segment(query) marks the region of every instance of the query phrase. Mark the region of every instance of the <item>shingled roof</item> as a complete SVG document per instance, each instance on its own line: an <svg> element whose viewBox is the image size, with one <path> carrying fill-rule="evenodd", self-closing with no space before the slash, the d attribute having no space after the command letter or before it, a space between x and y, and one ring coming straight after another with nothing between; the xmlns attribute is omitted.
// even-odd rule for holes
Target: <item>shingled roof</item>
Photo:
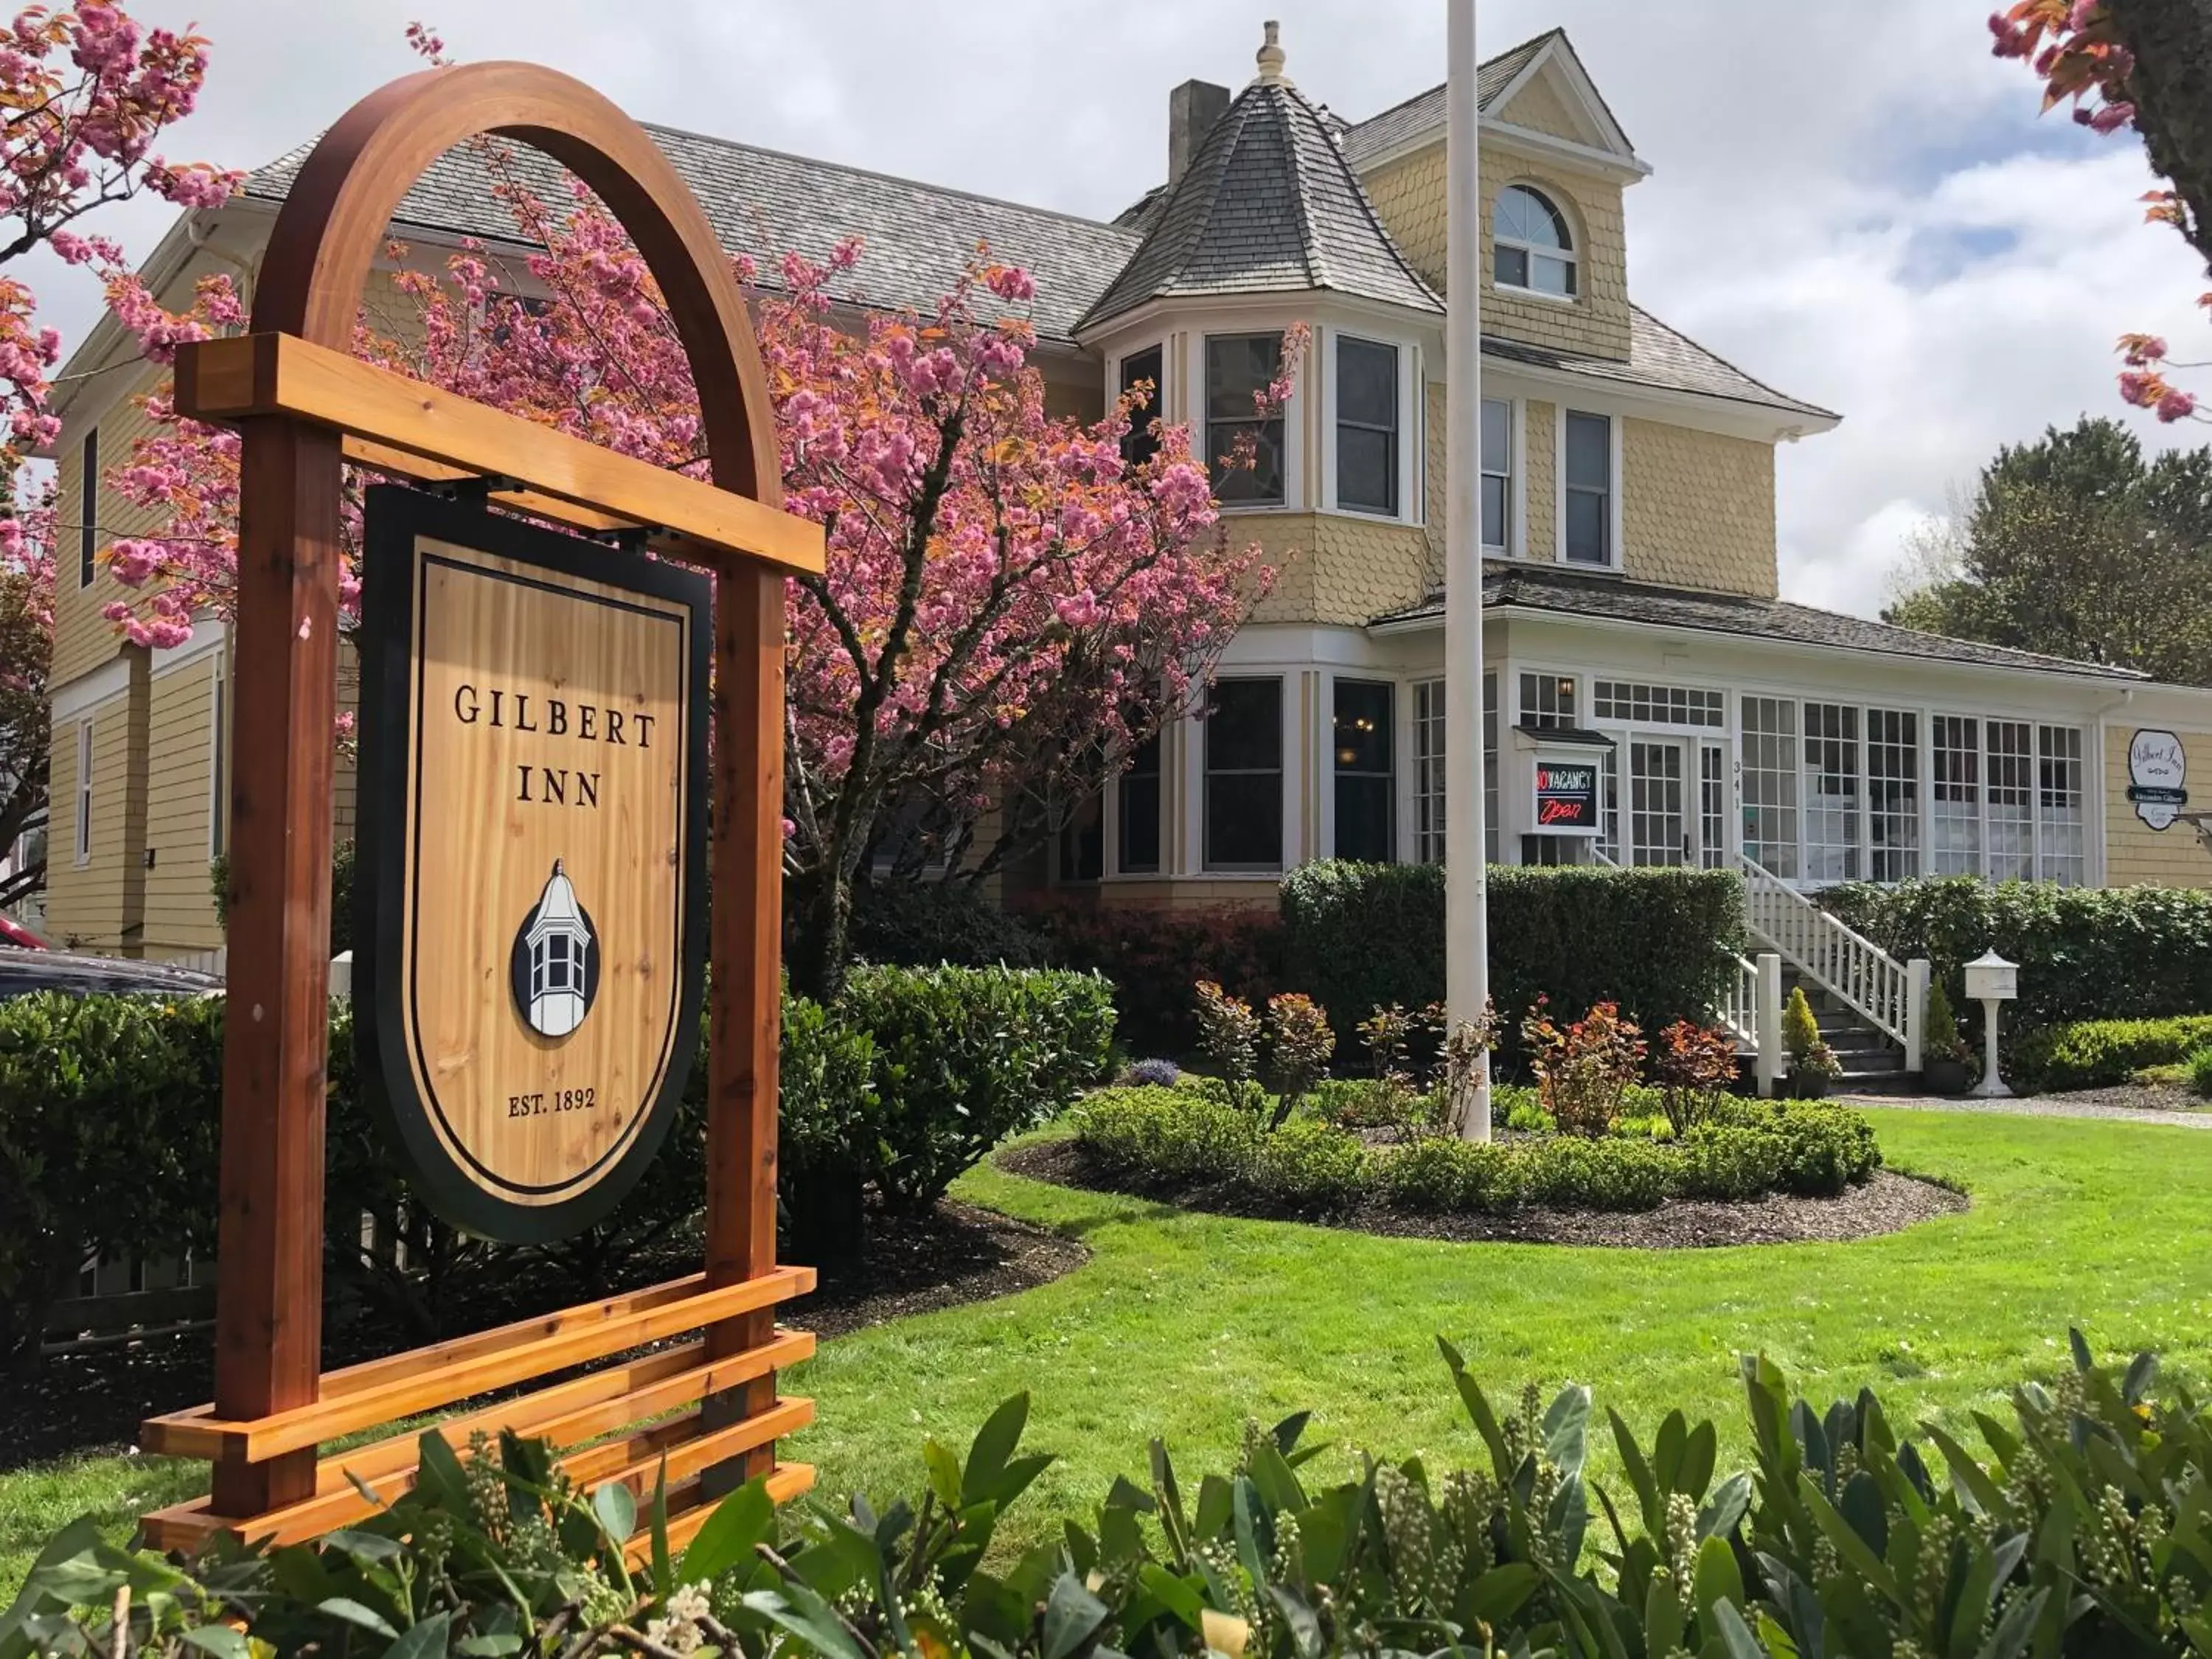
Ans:
<svg viewBox="0 0 2212 1659"><path fill-rule="evenodd" d="M1836 413L1785 394L1752 377L1632 303L1629 357L1625 361L1574 354L1486 334L1482 342L1485 356L1553 370L1609 384L1692 393L1796 413L1826 422L1841 419Z"/></svg>
<svg viewBox="0 0 2212 1659"><path fill-rule="evenodd" d="M1163 201L1143 215L1146 239L1130 262L1076 326L1085 330L1155 299L1323 289L1441 313L1442 301L1401 255L1349 167L1328 118L1278 73L1263 73L1243 90L1202 141L1188 169Z"/></svg>
<svg viewBox="0 0 2212 1659"><path fill-rule="evenodd" d="M2148 678L2133 670L1930 634L1773 599L1673 588L1555 567L1491 561L1485 565L1484 609L1523 610L1682 630L1741 635L1881 655L2127 681ZM1443 616L1443 599L1437 593L1417 606L1374 617L1370 625L1423 622Z"/></svg>
<svg viewBox="0 0 2212 1659"><path fill-rule="evenodd" d="M1409 139L1441 125L1446 118L1446 85L1439 84L1347 128L1342 138L1345 156L1356 167ZM1515 81L1533 59L1554 39L1565 40L1565 30L1555 27L1479 64L1477 73L1477 109L1488 110L1500 94Z"/></svg>
<svg viewBox="0 0 2212 1659"><path fill-rule="evenodd" d="M767 273L788 250L819 258L847 235L863 239L863 256L833 297L889 310L929 310L951 285L979 240L988 243L993 258L1026 267L1036 281L1033 319L1041 337L1069 342L1077 318L1127 264L1140 239L1129 230L1077 216L648 124L647 129L700 199L726 249L759 259ZM493 178L477 154L462 148L441 157L409 192L394 218L397 226L518 244L514 221L492 193ZM311 149L311 142L250 175L244 194L281 202ZM517 148L513 166L519 177L550 203L567 200L558 167L538 151Z"/></svg>

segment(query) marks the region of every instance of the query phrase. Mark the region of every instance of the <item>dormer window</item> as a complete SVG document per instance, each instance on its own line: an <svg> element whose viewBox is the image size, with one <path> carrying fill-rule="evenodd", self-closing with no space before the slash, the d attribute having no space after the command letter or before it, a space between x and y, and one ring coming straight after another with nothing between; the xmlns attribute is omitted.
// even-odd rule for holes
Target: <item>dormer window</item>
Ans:
<svg viewBox="0 0 2212 1659"><path fill-rule="evenodd" d="M1577 258L1565 219L1551 200L1531 187L1513 185L1500 193L1493 219L1494 281L1498 286L1517 288L1564 298L1572 298L1577 291Z"/></svg>

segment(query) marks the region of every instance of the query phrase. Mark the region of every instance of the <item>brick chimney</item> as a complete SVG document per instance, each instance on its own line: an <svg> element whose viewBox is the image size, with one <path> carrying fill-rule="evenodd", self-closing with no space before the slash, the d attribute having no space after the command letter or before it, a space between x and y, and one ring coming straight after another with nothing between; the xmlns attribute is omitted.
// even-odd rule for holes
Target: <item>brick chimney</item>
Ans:
<svg viewBox="0 0 2212 1659"><path fill-rule="evenodd" d="M1224 86L1194 79L1173 88L1170 97L1169 163L1167 183L1171 189L1182 177L1207 133L1228 110L1231 93Z"/></svg>

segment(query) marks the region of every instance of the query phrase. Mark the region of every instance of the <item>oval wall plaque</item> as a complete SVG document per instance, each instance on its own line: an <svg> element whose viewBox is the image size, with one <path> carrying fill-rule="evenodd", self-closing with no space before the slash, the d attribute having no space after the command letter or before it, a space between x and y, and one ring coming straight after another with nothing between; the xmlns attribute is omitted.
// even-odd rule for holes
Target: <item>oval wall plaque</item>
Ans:
<svg viewBox="0 0 2212 1659"><path fill-rule="evenodd" d="M431 1207L458 1227L507 1242L540 1242L574 1231L603 1216L645 1170L679 1102L696 1049L704 954L705 769L711 582L700 573L401 487L370 489L366 514L356 921L356 1049L365 1091L387 1120Z"/></svg>

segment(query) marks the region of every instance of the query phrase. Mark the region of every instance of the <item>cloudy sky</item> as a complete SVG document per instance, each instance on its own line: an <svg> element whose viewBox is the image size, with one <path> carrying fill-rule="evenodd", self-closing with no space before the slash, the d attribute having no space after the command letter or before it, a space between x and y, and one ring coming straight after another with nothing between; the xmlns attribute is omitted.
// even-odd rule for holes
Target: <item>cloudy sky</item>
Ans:
<svg viewBox="0 0 2212 1659"><path fill-rule="evenodd" d="M1717 0L1627 7L1613 0L1480 0L1484 54L1562 24L1654 175L1629 191L1631 287L1642 304L1756 375L1846 415L1840 429L1783 451L1779 481L1783 586L1790 598L1870 614L1881 604L1905 531L1967 481L1995 447L2091 411L2118 413L2112 340L2124 328L2164 331L2183 347L2205 327L2194 308L2203 272L2176 234L2141 222L2139 196L2153 183L2132 137L2101 140L2036 109L2036 87L2022 67L1989 57L1985 0L1869 0L1847 8ZM643 0L623 7L574 0L137 0L131 9L154 22L197 21L216 45L204 102L173 153L251 167L308 137L360 93L414 66L401 31L416 15L436 25L456 58L531 57L587 78L641 118L1072 211L1108 217L1164 173L1166 91L1191 76L1242 85L1266 15L1280 16L1290 75L1308 94L1356 120L1437 82L1443 72L1443 0ZM47 310L74 342L90 319L97 295L40 271ZM143 254L161 231L167 211L131 208L110 222ZM2198 436L2141 422L2147 442Z"/></svg>

